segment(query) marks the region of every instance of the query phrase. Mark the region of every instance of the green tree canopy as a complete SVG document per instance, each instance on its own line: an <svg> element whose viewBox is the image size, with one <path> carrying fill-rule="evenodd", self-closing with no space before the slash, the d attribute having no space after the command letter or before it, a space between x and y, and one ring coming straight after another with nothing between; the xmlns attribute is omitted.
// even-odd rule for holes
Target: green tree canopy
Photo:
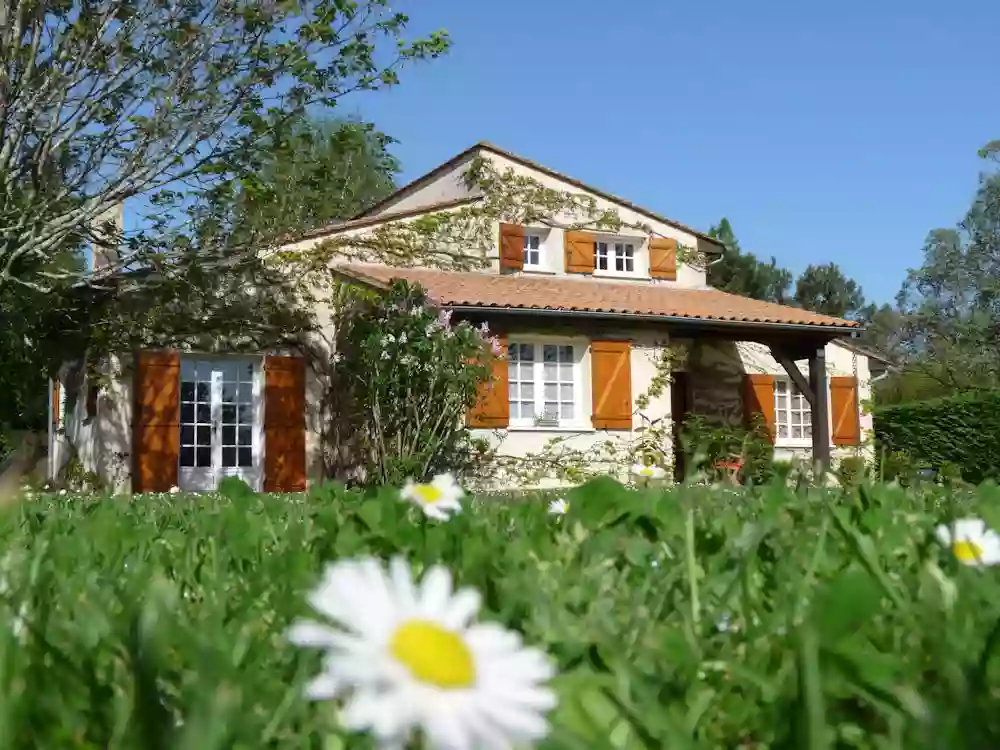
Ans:
<svg viewBox="0 0 1000 750"><path fill-rule="evenodd" d="M708 281L711 286L730 293L783 304L787 301L792 280L791 272L779 267L773 257L767 262L759 260L753 253L742 253L729 221L724 217L719 224L710 228L709 234L723 242L725 246L725 252L720 260L708 266Z"/></svg>
<svg viewBox="0 0 1000 750"><path fill-rule="evenodd" d="M795 285L794 301L800 307L815 312L842 318L855 318L864 306L864 298L861 288L854 280L847 278L837 264L831 262L820 265L809 265L798 278Z"/></svg>

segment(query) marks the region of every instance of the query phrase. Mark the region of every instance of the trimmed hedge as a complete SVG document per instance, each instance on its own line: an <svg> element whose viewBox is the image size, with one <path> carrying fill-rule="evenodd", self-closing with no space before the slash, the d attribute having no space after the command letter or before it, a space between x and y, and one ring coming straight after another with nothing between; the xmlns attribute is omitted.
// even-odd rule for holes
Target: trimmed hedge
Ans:
<svg viewBox="0 0 1000 750"><path fill-rule="evenodd" d="M959 466L963 479L977 483L984 479L1000 477L1000 391L980 391L925 401L875 408L875 430L880 452L900 451L908 455L916 465L938 468L950 463Z"/></svg>

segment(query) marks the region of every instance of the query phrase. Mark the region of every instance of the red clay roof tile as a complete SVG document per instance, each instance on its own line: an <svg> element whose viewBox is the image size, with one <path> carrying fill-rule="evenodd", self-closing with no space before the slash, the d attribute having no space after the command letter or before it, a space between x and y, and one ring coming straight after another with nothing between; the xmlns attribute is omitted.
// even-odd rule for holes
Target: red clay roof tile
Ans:
<svg viewBox="0 0 1000 750"><path fill-rule="evenodd" d="M339 271L363 281L385 284L394 279L401 279L420 284L435 303L446 307L453 306L628 314L640 316L658 316L747 323L808 325L842 329L857 328L858 323L791 307L747 298L712 289L679 288L669 283L648 281L620 282L584 276L538 276L526 274L506 275L471 272L455 272L424 268L405 268L366 264L349 264L338 267Z"/></svg>

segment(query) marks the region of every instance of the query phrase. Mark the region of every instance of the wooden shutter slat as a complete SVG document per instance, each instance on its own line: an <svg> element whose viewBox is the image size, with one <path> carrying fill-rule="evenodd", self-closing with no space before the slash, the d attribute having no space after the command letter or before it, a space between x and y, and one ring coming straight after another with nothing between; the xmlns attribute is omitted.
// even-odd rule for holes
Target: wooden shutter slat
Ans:
<svg viewBox="0 0 1000 750"><path fill-rule="evenodd" d="M305 382L305 359L293 356L266 356L264 366L265 371L264 400L264 492L300 492L306 490L305 411L306 405Z"/></svg>
<svg viewBox="0 0 1000 750"><path fill-rule="evenodd" d="M753 426L756 414L761 416L768 431L772 444L776 436L775 404L774 391L774 376L763 374L747 374L744 379L744 413L747 426Z"/></svg>
<svg viewBox="0 0 1000 750"><path fill-rule="evenodd" d="M500 268L504 270L523 270L523 265L525 228L519 225L500 223Z"/></svg>
<svg viewBox="0 0 1000 750"><path fill-rule="evenodd" d="M133 433L133 492L166 492L177 484L180 443L180 355L175 352L144 351L137 354L135 363Z"/></svg>
<svg viewBox="0 0 1000 750"><path fill-rule="evenodd" d="M652 238L649 242L650 277L668 280L677 280L677 240L669 238Z"/></svg>
<svg viewBox="0 0 1000 750"><path fill-rule="evenodd" d="M572 273L593 273L595 269L595 247L596 237L593 233L578 231L565 231L564 236L565 260L566 271Z"/></svg>
<svg viewBox="0 0 1000 750"><path fill-rule="evenodd" d="M591 342L592 407L592 423L596 429L622 430L632 429L633 424L631 386L631 346L629 341L616 341L599 340Z"/></svg>
<svg viewBox="0 0 1000 750"><path fill-rule="evenodd" d="M831 411L833 418L832 443L836 445L856 445L860 443L860 423L858 409L858 388L856 378L849 376L830 377L830 389Z"/></svg>
<svg viewBox="0 0 1000 750"><path fill-rule="evenodd" d="M474 428L495 429L509 427L509 388L507 350L508 344L506 335L497 335L503 352L503 357L494 358L491 364L491 373L488 379L480 383L477 390L477 403L467 414L467 426Z"/></svg>

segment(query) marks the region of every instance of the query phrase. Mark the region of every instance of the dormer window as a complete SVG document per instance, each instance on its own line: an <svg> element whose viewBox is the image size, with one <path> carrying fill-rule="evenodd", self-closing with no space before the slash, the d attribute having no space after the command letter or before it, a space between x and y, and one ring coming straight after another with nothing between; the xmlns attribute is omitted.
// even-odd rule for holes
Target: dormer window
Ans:
<svg viewBox="0 0 1000 750"><path fill-rule="evenodd" d="M596 270L613 273L631 274L635 272L635 243L630 241L612 241L598 240L595 244Z"/></svg>
<svg viewBox="0 0 1000 750"><path fill-rule="evenodd" d="M527 267L539 267L541 264L542 249L543 245L541 235L530 231L525 233L524 237L523 254L523 265Z"/></svg>

